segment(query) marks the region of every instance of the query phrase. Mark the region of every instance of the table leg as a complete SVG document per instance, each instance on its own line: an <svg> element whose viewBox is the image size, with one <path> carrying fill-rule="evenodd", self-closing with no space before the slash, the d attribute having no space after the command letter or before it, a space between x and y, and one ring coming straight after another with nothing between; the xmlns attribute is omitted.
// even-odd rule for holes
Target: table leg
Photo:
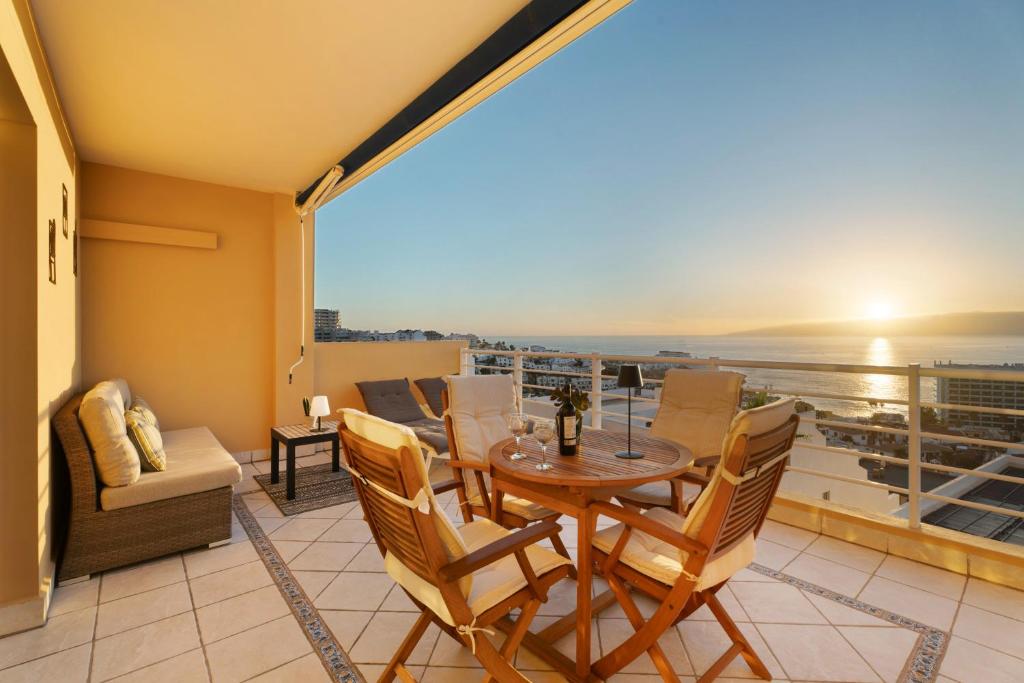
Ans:
<svg viewBox="0 0 1024 683"><path fill-rule="evenodd" d="M279 483L280 476L279 473L279 443L276 438L271 438L271 484L275 484Z"/></svg>
<svg viewBox="0 0 1024 683"><path fill-rule="evenodd" d="M492 483L491 494L491 518L496 524L503 525L503 500L504 492Z"/></svg>
<svg viewBox="0 0 1024 683"><path fill-rule="evenodd" d="M592 587L591 539L594 516L589 507L583 510L578 518L577 573L578 573L577 606L576 671L577 675L585 681L589 676L591 663Z"/></svg>
<svg viewBox="0 0 1024 683"><path fill-rule="evenodd" d="M295 446L289 443L287 446L286 473L286 496L287 500L293 500L295 497Z"/></svg>
<svg viewBox="0 0 1024 683"><path fill-rule="evenodd" d="M336 435L332 442L332 472L340 472L340 440Z"/></svg>

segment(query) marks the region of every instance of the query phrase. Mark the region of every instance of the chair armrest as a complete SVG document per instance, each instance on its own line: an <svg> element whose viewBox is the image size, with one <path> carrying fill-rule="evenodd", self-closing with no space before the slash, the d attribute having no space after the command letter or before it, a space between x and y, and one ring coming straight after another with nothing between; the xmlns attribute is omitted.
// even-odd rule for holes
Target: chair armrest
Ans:
<svg viewBox="0 0 1024 683"><path fill-rule="evenodd" d="M693 472L688 472L679 476L678 479L684 482L700 485L702 488L709 485L711 481L709 477Z"/></svg>
<svg viewBox="0 0 1024 683"><path fill-rule="evenodd" d="M636 512L620 506L616 506L606 502L600 501L591 505L594 511L622 522L628 526L641 531L694 555L706 555L708 551L705 546L664 525L647 518Z"/></svg>
<svg viewBox="0 0 1024 683"><path fill-rule="evenodd" d="M439 575L443 580L450 581L456 580L492 563L536 543L541 540L558 534L562 527L553 520L548 520L543 522L532 524L486 546L470 553L460 559L439 568Z"/></svg>
<svg viewBox="0 0 1024 683"><path fill-rule="evenodd" d="M453 479L452 479L432 484L432 490L435 495L456 489L463 485L462 483Z"/></svg>
<svg viewBox="0 0 1024 683"><path fill-rule="evenodd" d="M446 461L448 466L454 468L469 469L478 470L487 473L491 472L488 464L473 461L457 460L455 458Z"/></svg>

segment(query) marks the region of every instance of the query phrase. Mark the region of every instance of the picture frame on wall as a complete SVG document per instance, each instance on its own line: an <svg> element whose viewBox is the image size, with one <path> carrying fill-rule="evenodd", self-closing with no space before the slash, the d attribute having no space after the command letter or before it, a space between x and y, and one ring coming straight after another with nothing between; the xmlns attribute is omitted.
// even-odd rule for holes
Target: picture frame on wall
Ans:
<svg viewBox="0 0 1024 683"><path fill-rule="evenodd" d="M62 184L62 232L64 237L68 239L69 233L69 197L66 185Z"/></svg>
<svg viewBox="0 0 1024 683"><path fill-rule="evenodd" d="M49 281L56 285L56 221L50 218L49 223Z"/></svg>

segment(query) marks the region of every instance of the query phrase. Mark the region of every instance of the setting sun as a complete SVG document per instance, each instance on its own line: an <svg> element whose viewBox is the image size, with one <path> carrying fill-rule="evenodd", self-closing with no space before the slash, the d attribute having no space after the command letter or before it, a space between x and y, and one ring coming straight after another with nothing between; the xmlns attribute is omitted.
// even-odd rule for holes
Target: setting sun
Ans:
<svg viewBox="0 0 1024 683"><path fill-rule="evenodd" d="M892 305L886 301L875 300L877 301L870 302L867 307L867 317L874 320L884 320L892 317L893 313Z"/></svg>

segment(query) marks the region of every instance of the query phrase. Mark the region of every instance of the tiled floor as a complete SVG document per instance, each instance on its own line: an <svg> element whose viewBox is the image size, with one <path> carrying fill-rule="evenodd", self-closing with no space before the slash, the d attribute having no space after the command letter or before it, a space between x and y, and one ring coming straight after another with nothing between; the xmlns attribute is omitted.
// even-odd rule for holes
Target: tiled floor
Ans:
<svg viewBox="0 0 1024 683"><path fill-rule="evenodd" d="M230 545L185 553L111 572L57 590L47 626L0 640L0 681L329 681L330 677L243 529L236 523ZM780 524L768 523L758 541L757 564L899 614L950 634L938 681L1024 681L1024 593L978 581ZM374 681L416 617L416 608L383 571L380 556L354 502L286 519L250 479L263 464L245 466L244 501L340 644L368 680ZM740 572L718 595L778 681L897 681L918 641L919 634L749 568ZM685 682L702 673L726 647L726 638L705 607L663 637L662 647ZM425 683L481 680L482 674L468 650L431 627L410 660L412 672ZM595 619L594 652L608 651L632 632L619 607L612 607ZM557 585L533 624L539 628L573 609L575 584L567 581ZM660 681L648 659L643 656L612 679L616 683ZM563 680L525 650L515 664L536 683ZM754 677L739 658L728 667L720 681ZM453 494L440 498L450 516L458 518ZM563 520L571 553L576 539L572 520ZM640 608L649 614L656 605L641 598ZM571 656L572 635L559 645ZM325 456L317 454L299 464L322 462Z"/></svg>

